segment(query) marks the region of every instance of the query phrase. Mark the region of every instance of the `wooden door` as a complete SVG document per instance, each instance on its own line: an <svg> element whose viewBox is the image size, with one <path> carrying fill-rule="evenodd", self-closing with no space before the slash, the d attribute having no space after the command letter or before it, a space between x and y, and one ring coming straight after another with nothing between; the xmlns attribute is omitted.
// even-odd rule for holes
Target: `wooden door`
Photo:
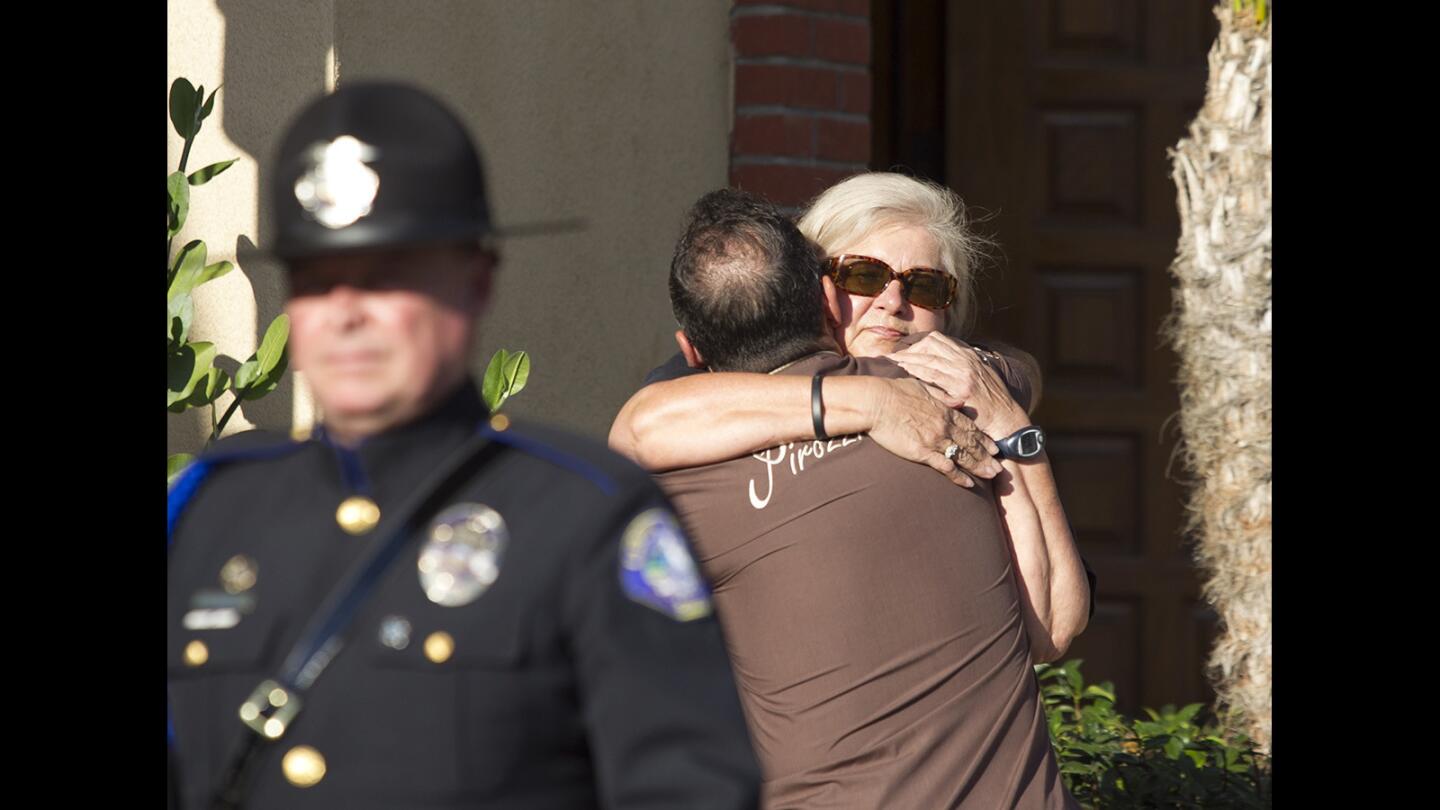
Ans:
<svg viewBox="0 0 1440 810"><path fill-rule="evenodd" d="M1214 615L1199 598L1198 580L1182 537L1184 468L1174 454L1177 361L1159 334L1174 286L1167 272L1179 233L1167 149L1176 142L1203 101L1206 53L1217 31L1209 0L1014 0L956 0L876 4L876 168L901 166L940 178L989 218L978 227L999 241L999 262L981 284L982 330L1033 351L1042 364L1046 387L1035 421L1047 430L1061 496L1081 548L1099 578L1096 614L1067 657L1084 658L1087 680L1114 680L1123 710L1214 699L1202 672L1216 628ZM914 77L944 71L938 92ZM938 138L944 143L943 163L928 146ZM944 121L922 111L939 103Z"/></svg>

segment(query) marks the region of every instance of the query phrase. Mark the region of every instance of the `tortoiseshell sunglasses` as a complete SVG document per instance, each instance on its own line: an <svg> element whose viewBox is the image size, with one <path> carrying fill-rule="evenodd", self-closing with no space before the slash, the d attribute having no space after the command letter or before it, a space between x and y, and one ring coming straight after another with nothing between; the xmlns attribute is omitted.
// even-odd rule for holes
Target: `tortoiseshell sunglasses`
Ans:
<svg viewBox="0 0 1440 810"><path fill-rule="evenodd" d="M876 258L851 254L843 254L828 259L828 273L838 288L850 294L873 297L882 293L893 279L902 282L902 296L913 305L930 310L943 310L953 302L957 286L955 277L939 269L917 267L898 272L885 262Z"/></svg>

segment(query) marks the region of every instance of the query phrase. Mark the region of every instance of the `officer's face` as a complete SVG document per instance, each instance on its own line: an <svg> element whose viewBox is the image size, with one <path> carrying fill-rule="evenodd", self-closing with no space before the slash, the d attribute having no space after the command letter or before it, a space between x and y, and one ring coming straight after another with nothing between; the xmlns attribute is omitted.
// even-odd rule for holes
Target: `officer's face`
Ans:
<svg viewBox="0 0 1440 810"><path fill-rule="evenodd" d="M472 328L488 297L492 257L475 249L455 246L432 246L319 257L297 261L291 267L291 296L286 309L291 321L289 346L294 367L305 372L322 409L327 429L340 440L353 440L378 433L422 415L455 388L465 376Z"/></svg>

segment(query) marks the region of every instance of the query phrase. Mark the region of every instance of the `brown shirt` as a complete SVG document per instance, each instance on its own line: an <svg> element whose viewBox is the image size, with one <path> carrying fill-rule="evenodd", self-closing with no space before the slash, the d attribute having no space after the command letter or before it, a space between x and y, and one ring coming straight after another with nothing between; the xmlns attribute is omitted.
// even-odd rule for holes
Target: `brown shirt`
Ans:
<svg viewBox="0 0 1440 810"><path fill-rule="evenodd" d="M987 481L972 489L958 487L928 467L901 460L862 435L821 442L792 443L729 461L658 475L686 522L713 590L765 781L764 800L768 808L1074 808L1058 774L1034 677L1008 545ZM778 373L902 377L906 374L889 361L821 353L802 360Z"/></svg>

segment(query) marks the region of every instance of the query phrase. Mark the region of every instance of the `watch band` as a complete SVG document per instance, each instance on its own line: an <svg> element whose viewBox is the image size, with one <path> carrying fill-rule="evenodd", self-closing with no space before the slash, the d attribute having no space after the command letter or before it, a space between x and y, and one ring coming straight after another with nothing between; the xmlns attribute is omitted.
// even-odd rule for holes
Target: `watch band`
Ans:
<svg viewBox="0 0 1440 810"><path fill-rule="evenodd" d="M1036 425L1029 425L1018 430L1003 439L996 440L998 451L995 457L1003 459L1011 459L1022 461L1036 457L1044 450L1045 440L1045 432Z"/></svg>

